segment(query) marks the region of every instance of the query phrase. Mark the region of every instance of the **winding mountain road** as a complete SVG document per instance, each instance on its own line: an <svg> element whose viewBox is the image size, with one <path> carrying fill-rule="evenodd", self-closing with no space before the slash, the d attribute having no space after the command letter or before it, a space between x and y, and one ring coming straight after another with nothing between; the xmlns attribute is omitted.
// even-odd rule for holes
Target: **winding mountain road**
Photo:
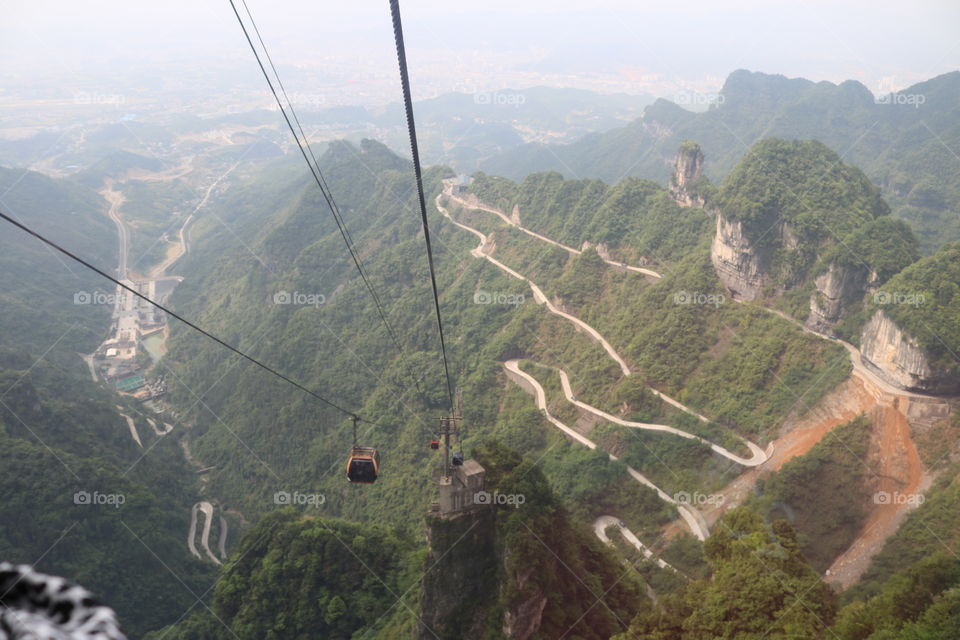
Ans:
<svg viewBox="0 0 960 640"><path fill-rule="evenodd" d="M184 221L178 233L179 238L178 243L174 250L169 253L165 259L151 270L150 277L156 278L165 275L166 271L177 261L189 252L189 242L188 227L195 218L200 209L204 207L215 189L224 179L228 177L239 164L239 161L210 184L201 200L194 208Z"/></svg>
<svg viewBox="0 0 960 640"><path fill-rule="evenodd" d="M856 580L884 539L894 531L904 514L904 509L880 508L871 516L871 520L848 550L831 565L830 577L844 588ZM841 344L850 355L853 377L860 380L878 403L896 406L896 399L929 399L928 395L898 388L887 381L866 362L859 349L850 343L813 330L801 322L778 310L758 304L760 309L777 315L809 334ZM465 207L485 211L496 215L505 223L541 241L557 246L574 255L579 255L581 251L568 247L521 226L518 219L511 219L498 209L484 205L474 198L467 200L452 194L452 186L448 183L444 193L452 201ZM541 304L548 302L538 287L520 274L488 255L488 238L478 231L454 220L450 214L440 206L439 196L437 200L438 209L457 226L471 232L480 239L480 246L471 251L472 255L485 258L512 276L528 283L534 291L534 299ZM601 418L621 425L662 431L664 426L626 421L601 411L574 398L566 372L559 370L564 393L568 401ZM773 442L765 453L754 443L746 442L752 453L751 458L742 458L710 443L714 451L745 466L756 468L768 460L773 453ZM570 436L584 444L587 439L543 411L550 421ZM614 262L604 258L608 264L657 278L661 275L650 270ZM603 341L604 349L620 366L625 375L629 375L629 369L616 351ZM666 403L698 416L702 421L707 419L653 389ZM561 312L562 315L582 329L587 330L577 318ZM649 486L649 482L638 473L634 478ZM594 339L600 341L599 333L586 330ZM527 387L536 388L536 380L527 380ZM709 528L698 510L704 532ZM547 308L555 313L559 310L549 303ZM675 434L684 437L697 437L690 434Z"/></svg>
<svg viewBox="0 0 960 640"><path fill-rule="evenodd" d="M487 206L475 199L469 200L456 196L452 190L453 181L445 181L446 195L452 200L465 207L485 211L498 216L507 224L535 238L558 247L574 255L580 255L583 251L568 246L540 234L523 226L508 216L501 210ZM649 269L632 266L601 257L607 264L639 273L658 279L662 277L659 273Z"/></svg>
<svg viewBox="0 0 960 640"><path fill-rule="evenodd" d="M521 274L494 258L485 251L489 245L488 237L481 232L457 221L450 215L449 211L440 204L442 194L437 196L435 203L438 210L455 225L477 236L481 240L480 245L471 251L471 255L478 258L484 258L509 275L526 283L532 290L535 302L543 304L553 313L568 320L580 330L586 333L602 346L607 353L619 366L624 376L628 376L631 372L626 362L602 335L592 327L578 318L557 308L536 284Z"/></svg>
<svg viewBox="0 0 960 640"><path fill-rule="evenodd" d="M576 441L591 449L597 449L597 444L576 431L552 415L547 406L545 391L538 381L519 367L519 360L507 360L503 365L511 378L518 382L521 387L534 394L536 404L548 420L564 433ZM706 523L701 514L691 506L678 503L674 498L667 494L642 474L628 465L627 470L630 476L640 483L654 490L660 499L676 507L680 515L687 524L692 533L702 542L710 534ZM609 453L608 458L615 461L620 459Z"/></svg>
<svg viewBox="0 0 960 640"><path fill-rule="evenodd" d="M168 433L173 430L173 426L168 423L162 423L164 428L160 428L155 420L151 418L146 419L157 436L162 436Z"/></svg>
<svg viewBox="0 0 960 640"><path fill-rule="evenodd" d="M202 558L196 547L195 542L197 526L197 516L198 512L202 511L204 515L204 524L201 536L201 545L208 558L218 565L223 564L211 551L209 545L209 537L213 519L213 505L209 502L203 501L195 504L191 511L191 517L190 532L188 538L188 547L191 553L198 558Z"/></svg>
<svg viewBox="0 0 960 640"><path fill-rule="evenodd" d="M629 528L619 525L619 519L610 515L602 515L594 523L594 529L595 533L600 540L606 544L613 544L606 533L606 529L612 526L616 526L624 538L631 544L640 551L644 558L649 559L655 556L653 552L643 544ZM659 567L679 573L676 569L665 561L659 558L653 559Z"/></svg>
<svg viewBox="0 0 960 640"><path fill-rule="evenodd" d="M927 398L931 396L898 388L880 376L867 365L859 349L850 343L813 330L794 318L781 311L761 305L756 306L769 313L775 314L797 326L805 332L840 344L849 352L853 368L853 374L870 383L885 393L902 397ZM453 194L452 181L445 181L445 196L464 207L487 212L497 216L507 224L520 230L532 237L559 247L573 254L578 255L583 252L562 244L524 227L500 210L482 203L474 197L468 200ZM610 265L647 275L659 279L663 275L652 270L604 259ZM739 303L748 303L738 298L733 299ZM664 398L669 404L672 399Z"/></svg>
<svg viewBox="0 0 960 640"><path fill-rule="evenodd" d="M563 369L555 368L560 375L563 392L567 400L578 407L595 415L607 421L624 426L645 430L669 433L685 438L696 440L709 446L713 451L726 458L743 466L754 467L761 465L768 459L768 454L756 444L747 440L743 440L744 444L749 448L752 454L751 458L744 458L733 453L723 447L696 435L671 426L630 421L608 413L594 407L575 398L570 383L568 375Z"/></svg>
<svg viewBox="0 0 960 640"><path fill-rule="evenodd" d="M870 383L880 391L890 395L914 398L929 398L933 396L916 392L909 391L896 387L888 382L868 367L859 349L853 345L841 339L832 337L822 333L815 331L796 319L781 311L761 306L761 308L782 318L795 325L805 332L842 345L849 352L853 368L853 374Z"/></svg>
<svg viewBox="0 0 960 640"><path fill-rule="evenodd" d="M228 533L228 522L221 514L219 517L220 529L219 544L218 546L221 559L226 560L227 556L226 545Z"/></svg>
<svg viewBox="0 0 960 640"><path fill-rule="evenodd" d="M116 408L120 416L122 416L126 421L132 438L140 448L144 448L136 426L134 419L128 415L122 413L122 408L118 404Z"/></svg>
<svg viewBox="0 0 960 640"><path fill-rule="evenodd" d="M435 203L438 210L455 225L477 236L481 244L470 252L476 258L484 258L514 278L524 281L532 289L535 302L545 305L549 311L571 322L580 330L586 333L602 346L607 353L619 366L624 376L628 376L632 373L626 362L597 330L578 318L557 308L534 282L492 257L486 250L489 245L488 237L478 230L459 222L453 218L447 209L440 204L443 194L438 194ZM565 394L570 401L584 409L603 418L624 426L668 432L687 438L700 440L710 445L713 450L733 461L746 466L758 466L767 460L770 455L753 442L744 441L753 454L750 459L735 455L724 448L684 431L663 425L650 425L623 420L574 399L566 372L559 370L562 376ZM655 389L650 389L658 397L672 406L695 416L703 422L709 422L708 418Z"/></svg>

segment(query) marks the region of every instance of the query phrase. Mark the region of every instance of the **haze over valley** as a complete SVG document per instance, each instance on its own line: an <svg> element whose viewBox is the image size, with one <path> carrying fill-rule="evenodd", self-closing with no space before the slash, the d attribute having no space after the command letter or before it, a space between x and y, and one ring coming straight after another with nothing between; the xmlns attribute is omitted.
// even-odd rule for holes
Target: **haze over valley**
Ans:
<svg viewBox="0 0 960 640"><path fill-rule="evenodd" d="M0 639L41 637L164 640L358 639L679 640L783 638L905 640L960 637L960 50L957 6L935 1L891 8L856 2L651 6L608 0L586 7L533 2L451 6L423 1L334 7L326 3L174 2L162 7L101 0L81 7L46 1L13 7L0 32L0 545Z"/></svg>

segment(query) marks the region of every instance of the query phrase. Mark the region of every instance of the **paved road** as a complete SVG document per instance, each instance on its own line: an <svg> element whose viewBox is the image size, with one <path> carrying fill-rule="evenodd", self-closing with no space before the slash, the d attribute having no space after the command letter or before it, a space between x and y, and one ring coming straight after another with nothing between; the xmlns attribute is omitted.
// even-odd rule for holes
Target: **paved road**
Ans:
<svg viewBox="0 0 960 640"><path fill-rule="evenodd" d="M153 430L157 436L162 436L168 433L173 430L173 426L168 423L163 423L163 428L159 427L154 419L150 418L147 418L148 422Z"/></svg>
<svg viewBox="0 0 960 640"><path fill-rule="evenodd" d="M542 241L549 243L575 255L581 255L581 251L558 242L523 226L506 215L503 211L483 204L478 201L469 201L453 194L452 187L452 179L445 182L445 192L448 197L462 206L495 214L507 224L518 229L523 232ZM601 257L604 261L611 265L660 279L662 275L650 269L628 265Z"/></svg>
<svg viewBox="0 0 960 640"><path fill-rule="evenodd" d="M521 370L517 360L509 360L503 364L510 377L519 382L523 388L534 394L537 407L541 410L546 418L559 429L567 435L590 449L596 449L598 445L551 415L547 406L545 391L537 380L525 372ZM688 505L679 504L676 500L663 491L642 474L628 465L627 470L630 476L640 483L654 490L660 499L675 506L693 534L702 542L710 534L705 521L696 509ZM615 455L607 454L611 460L620 460Z"/></svg>
<svg viewBox="0 0 960 640"><path fill-rule="evenodd" d="M606 544L613 544L606 533L606 529L612 526L616 526L624 538L631 544L640 551L644 558L649 559L653 556L653 552L646 547L633 533L629 528L618 526L619 519L610 515L602 515L594 522L594 529L595 533L600 540ZM660 568L669 569L677 573L676 569L660 558L656 558L655 561Z"/></svg>
<svg viewBox="0 0 960 640"><path fill-rule="evenodd" d="M186 218L178 233L179 239L179 250L171 254L162 262L152 269L150 273L151 277L158 277L163 275L175 262L188 253L189 249L189 243L188 226L193 220L200 209L205 206L216 187L238 166L239 161L223 174L210 184L201 200Z"/></svg>
<svg viewBox="0 0 960 640"><path fill-rule="evenodd" d="M83 359L87 366L93 382L97 382L98 378L95 367L94 360L94 354L77 354Z"/></svg>
<svg viewBox="0 0 960 640"><path fill-rule="evenodd" d="M478 230L457 221L450 215L449 211L440 204L442 194L437 196L435 203L438 210L455 225L477 236L480 240L480 245L471 251L471 255L478 258L484 258L511 276L528 284L533 292L535 302L545 305L549 311L566 319L575 325L578 329L585 332L601 345L611 358L616 361L624 376L628 376L632 373L626 362L605 338L594 328L576 317L557 308L534 282L494 258L485 251L489 242L487 236ZM657 390L650 388L652 392L665 402L676 408L695 416L703 422L709 422L708 418Z"/></svg>
<svg viewBox="0 0 960 640"><path fill-rule="evenodd" d="M602 335L592 327L578 318L557 308L535 283L491 256L484 251L488 244L488 238L481 232L455 220L444 207L440 205L441 195L438 195L435 203L438 210L454 224L459 227L472 233L480 238L481 244L470 253L475 257L486 259L509 275L528 284L533 292L534 300L539 304L544 304L551 312L564 318L571 322L580 330L585 332L601 345L611 358L615 360L620 367L623 375L630 375L630 369L625 361Z"/></svg>
<svg viewBox="0 0 960 640"><path fill-rule="evenodd" d="M930 398L936 396L903 390L891 384L881 377L867 366L859 349L853 345L843 340L831 337L825 334L812 330L799 321L783 312L761 306L762 309L775 314L797 326L805 332L840 344L849 352L853 367L853 374L868 382L883 392L888 394L905 397L920 398Z"/></svg>
<svg viewBox="0 0 960 640"><path fill-rule="evenodd" d="M223 561L227 559L226 545L228 533L228 521L221 515L219 518L220 525L219 548L220 557Z"/></svg>
<svg viewBox="0 0 960 640"><path fill-rule="evenodd" d="M122 417L126 419L131 436L136 443L142 448L144 447L141 440L133 418L121 412L123 407L116 406L117 411L119 412Z"/></svg>
<svg viewBox="0 0 960 640"><path fill-rule="evenodd" d="M129 242L128 231L119 215L119 209L124 201L122 193L114 190L112 180L108 179L99 193L107 200L110 206L108 214L111 219L116 225L118 233L118 279L122 280L127 277L128 251Z"/></svg>
<svg viewBox="0 0 960 640"><path fill-rule="evenodd" d="M730 460L747 467L754 467L763 464L769 457L766 452L754 443L743 439L744 444L751 450L752 456L748 458L744 458L733 453L721 446L713 443L706 439L696 435L671 426L630 421L608 413L594 407L575 398L570 383L568 375L563 369L556 368L560 376L564 395L569 402L610 422L625 426L639 429L669 433L688 439L693 439L710 446L712 450Z"/></svg>
<svg viewBox="0 0 960 640"><path fill-rule="evenodd" d="M198 558L202 558L195 545L198 512L202 511L205 516L203 530L201 534L201 545L208 558L218 565L222 564L220 560L212 553L209 547L209 538L213 517L213 508L212 504L206 501L195 503L191 510L191 518L190 531L188 539L188 547L191 553Z"/></svg>

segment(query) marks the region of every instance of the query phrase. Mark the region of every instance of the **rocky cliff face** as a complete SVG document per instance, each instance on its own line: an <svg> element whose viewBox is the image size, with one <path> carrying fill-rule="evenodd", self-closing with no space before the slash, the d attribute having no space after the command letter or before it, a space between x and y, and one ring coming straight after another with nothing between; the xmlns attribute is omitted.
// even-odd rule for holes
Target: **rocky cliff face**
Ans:
<svg viewBox="0 0 960 640"><path fill-rule="evenodd" d="M674 169L669 185L670 194L677 204L684 207L704 207L703 197L694 193L693 188L702 178L702 172L704 157L698 145L685 143L680 149L675 160Z"/></svg>
<svg viewBox="0 0 960 640"><path fill-rule="evenodd" d="M960 374L941 371L932 366L928 357L915 338L907 334L889 317L881 310L877 310L864 327L861 336L861 353L866 364L871 367L888 382L901 389L939 395L948 395L960 393Z"/></svg>
<svg viewBox="0 0 960 640"><path fill-rule="evenodd" d="M487 615L496 601L498 561L494 513L491 509L481 508L450 517L429 517L427 532L430 549L426 562L420 605L421 610L419 636L423 640L434 640L438 638L486 638L489 630Z"/></svg>
<svg viewBox="0 0 960 640"><path fill-rule="evenodd" d="M861 298L877 281L877 274L861 267L842 266L831 263L827 271L814 279L816 291L810 298L810 313L805 323L807 327L822 333L829 333L839 321L845 308L850 304Z"/></svg>
<svg viewBox="0 0 960 640"><path fill-rule="evenodd" d="M764 288L774 283L769 274L771 253L769 249L762 251L755 247L748 236L742 222L725 218L723 214L718 211L716 231L711 248L711 258L719 279L730 291L734 297L745 300L752 300L760 296ZM797 245L796 235L787 223L779 223L774 230L770 231L776 244L781 248L789 250L795 249Z"/></svg>
<svg viewBox="0 0 960 640"><path fill-rule="evenodd" d="M540 589L536 589L524 599L513 604L509 609L505 611L502 631L505 636L514 640L529 640L540 628L545 607L547 603L547 597ZM517 591L522 593L534 572L534 568L529 568L518 575L510 576L516 585Z"/></svg>

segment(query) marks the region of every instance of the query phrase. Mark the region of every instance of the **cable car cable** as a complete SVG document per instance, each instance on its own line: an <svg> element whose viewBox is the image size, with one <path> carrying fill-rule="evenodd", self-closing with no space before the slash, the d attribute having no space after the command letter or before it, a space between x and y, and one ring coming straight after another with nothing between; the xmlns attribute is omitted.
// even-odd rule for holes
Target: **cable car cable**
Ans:
<svg viewBox="0 0 960 640"><path fill-rule="evenodd" d="M315 155L310 146L296 113L287 95L271 58L250 11L244 1L244 6L285 99L289 110L304 138L302 143L268 73L233 0L229 0L230 4L274 98L299 149L331 212L350 255L362 279L373 299L379 315L391 338L401 355L405 353L393 328L387 319L382 303L369 280L365 269L337 205L321 171ZM423 392L416 376L411 376L422 397ZM305 150L304 145L309 150L310 158Z"/></svg>
<svg viewBox="0 0 960 640"><path fill-rule="evenodd" d="M233 352L241 356L264 370L297 388L330 407L352 418L372 425L384 426L376 422L366 419L313 391L240 350L169 309L165 306L149 298L66 249L0 210L0 218L10 223L71 259L141 299Z"/></svg>
<svg viewBox="0 0 960 640"><path fill-rule="evenodd" d="M345 234L344 241L352 256L356 256L355 261L356 266L366 283L366 268L356 249L356 245L353 240L348 227L343 220L342 213L322 172L319 163L286 90L260 32L257 24L245 0L241 0L251 24L282 94L311 158L321 185L321 191L327 200L334 218L343 224L341 233ZM390 335L398 349L402 350L393 327L384 317L379 297L368 282L368 288L378 308L381 312L381 317ZM296 140L298 136L291 130ZM282 108L277 97L278 105Z"/></svg>
<svg viewBox="0 0 960 640"><path fill-rule="evenodd" d="M390 5L405 108L420 208L422 227L424 232L432 289L445 375L448 398L452 411L454 404L454 399L445 344L433 258L428 222L421 167L418 148L410 87L405 51L399 5L399 0L390 0Z"/></svg>

